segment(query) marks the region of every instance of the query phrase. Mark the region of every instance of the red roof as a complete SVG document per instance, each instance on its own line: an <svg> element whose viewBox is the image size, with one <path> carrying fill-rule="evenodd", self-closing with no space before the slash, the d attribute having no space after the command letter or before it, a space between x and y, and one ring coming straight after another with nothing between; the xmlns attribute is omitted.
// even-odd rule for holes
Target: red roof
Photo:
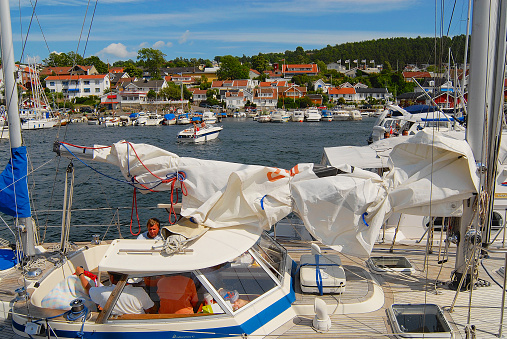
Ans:
<svg viewBox="0 0 507 339"><path fill-rule="evenodd" d="M328 94L333 95L337 95L352 94L356 94L356 92L354 88L348 87L344 87L342 88L331 88L328 90Z"/></svg>
<svg viewBox="0 0 507 339"><path fill-rule="evenodd" d="M431 78L431 76L429 72L424 72L420 71L422 72L403 72L404 79L405 78Z"/></svg>
<svg viewBox="0 0 507 339"><path fill-rule="evenodd" d="M55 80L70 80L89 79L101 79L105 78L108 74L98 74L96 75L73 75L49 76L45 79L46 81Z"/></svg>
<svg viewBox="0 0 507 339"><path fill-rule="evenodd" d="M284 73L318 73L318 68L316 64L283 64L281 69L283 74Z"/></svg>

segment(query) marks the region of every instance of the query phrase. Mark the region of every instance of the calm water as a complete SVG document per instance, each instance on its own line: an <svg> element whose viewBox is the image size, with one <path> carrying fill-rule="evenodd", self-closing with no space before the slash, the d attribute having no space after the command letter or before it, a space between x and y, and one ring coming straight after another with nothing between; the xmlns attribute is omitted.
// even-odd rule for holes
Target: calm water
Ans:
<svg viewBox="0 0 507 339"><path fill-rule="evenodd" d="M95 144L108 145L124 139L134 143L147 143L183 156L214 160L271 166L288 169L301 162L320 162L324 147L347 145L366 145L366 139L370 133L376 118L368 118L361 121L341 121L310 123L259 123L249 119L226 118L220 123L224 128L218 139L201 145L176 143L176 135L184 126L136 126L108 128L83 124L70 124L59 129L26 131L23 135L34 172L29 178L30 191L33 197L34 216L41 230L41 236L47 241L59 241L65 172L70 160L58 157L51 151L55 139L78 145L91 146ZM90 240L92 234L103 234L107 231L106 238L117 238L119 230L124 238L132 237L130 229L133 188L97 173L78 161L74 159L75 177L71 239L78 241ZM143 232L148 218L157 216L164 224L168 222L168 214L163 210L156 208L157 203L169 203L169 192L137 194L138 213ZM119 169L110 165L92 162L86 163L94 169L117 179L123 179ZM0 157L3 168L9 157L9 142L1 140L0 145ZM12 237L5 225L0 227L0 237L13 241ZM139 227L134 211L132 231L137 232ZM12 226L11 220L7 217L6 222ZM101 208L98 212L89 209ZM95 225L110 225L110 228Z"/></svg>

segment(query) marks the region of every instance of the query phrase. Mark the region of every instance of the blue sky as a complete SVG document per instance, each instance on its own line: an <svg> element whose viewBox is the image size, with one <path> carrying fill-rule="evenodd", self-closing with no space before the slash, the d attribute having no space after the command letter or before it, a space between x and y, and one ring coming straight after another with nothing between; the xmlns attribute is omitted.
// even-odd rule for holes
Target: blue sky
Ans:
<svg viewBox="0 0 507 339"><path fill-rule="evenodd" d="M301 46L306 50L349 42L392 37L432 37L440 34L440 16L442 0L301 0L290 1L270 0L228 0L224 1L210 0L98 0L95 10L95 0L39 0L35 9L36 17L29 26L32 15L31 3L35 4L36 0L10 0L16 60L21 60L22 43L30 26L30 30L24 52L25 58L45 59L52 52L76 52L87 57L95 55L105 62L131 59L136 60L138 50L143 47L156 48L165 53L167 61L176 57L213 59L217 55L251 56L260 53L281 52ZM454 0L444 0L443 31L451 36L465 33L468 0L456 0L453 19L449 26ZM435 25L436 5L438 9L437 14L439 24ZM93 15L93 23L90 31L90 21Z"/></svg>

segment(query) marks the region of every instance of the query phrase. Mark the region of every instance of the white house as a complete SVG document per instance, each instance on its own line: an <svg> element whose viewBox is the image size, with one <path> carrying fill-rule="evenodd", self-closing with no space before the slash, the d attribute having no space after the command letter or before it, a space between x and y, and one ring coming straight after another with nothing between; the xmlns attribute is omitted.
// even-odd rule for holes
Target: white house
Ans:
<svg viewBox="0 0 507 339"><path fill-rule="evenodd" d="M110 88L110 80L108 74L97 74L95 75L71 75L49 76L45 78L46 86L52 93L57 92L63 93L64 97L70 99L78 97L84 97L92 95L101 96L103 95L105 90Z"/></svg>

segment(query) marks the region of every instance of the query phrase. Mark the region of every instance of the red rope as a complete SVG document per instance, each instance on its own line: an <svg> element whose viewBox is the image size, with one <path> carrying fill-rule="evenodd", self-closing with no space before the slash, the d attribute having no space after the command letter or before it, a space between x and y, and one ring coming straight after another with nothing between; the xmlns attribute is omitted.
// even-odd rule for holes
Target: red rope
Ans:
<svg viewBox="0 0 507 339"><path fill-rule="evenodd" d="M111 148L112 146L95 147L88 147L75 145L65 142L59 142L62 144L68 145L74 147L84 149L100 149Z"/></svg>

